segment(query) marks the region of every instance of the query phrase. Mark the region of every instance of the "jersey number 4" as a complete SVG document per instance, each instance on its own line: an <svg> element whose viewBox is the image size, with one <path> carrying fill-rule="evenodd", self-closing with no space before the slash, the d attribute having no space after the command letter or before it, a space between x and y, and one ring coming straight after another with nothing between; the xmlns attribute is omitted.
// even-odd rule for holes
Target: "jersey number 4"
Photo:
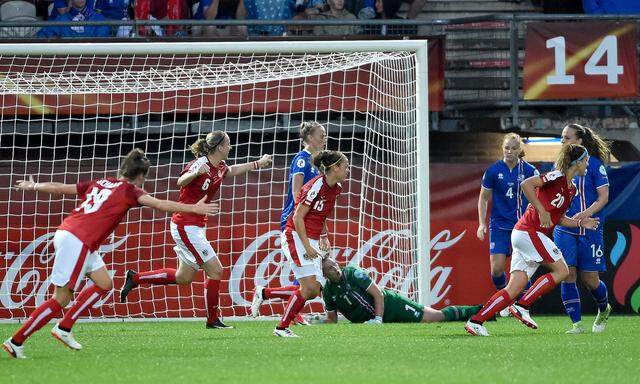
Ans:
<svg viewBox="0 0 640 384"><path fill-rule="evenodd" d="M112 193L112 190L108 189L98 189L97 187L93 187L90 193L87 194L85 200L80 207L76 208L76 211L84 210L85 214L96 212L109 197Z"/></svg>
<svg viewBox="0 0 640 384"><path fill-rule="evenodd" d="M556 193L556 198L551 201L551 205L555 207L556 208L560 208L563 204L565 200L564 196L559 193Z"/></svg>
<svg viewBox="0 0 640 384"><path fill-rule="evenodd" d="M509 187L509 188L506 193L506 196L510 198L511 200L513 197L513 192L512 188L514 187Z"/></svg>

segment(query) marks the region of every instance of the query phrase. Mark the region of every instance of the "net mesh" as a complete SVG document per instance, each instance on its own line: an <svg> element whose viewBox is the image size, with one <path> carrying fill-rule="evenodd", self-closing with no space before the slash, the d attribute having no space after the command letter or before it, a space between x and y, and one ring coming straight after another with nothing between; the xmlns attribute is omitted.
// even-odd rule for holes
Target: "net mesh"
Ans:
<svg viewBox="0 0 640 384"><path fill-rule="evenodd" d="M378 283L417 299L416 261L416 180L417 176L415 55L407 52L365 52L329 54L195 55L128 56L124 53L110 56L50 57L0 57L1 136L0 171L0 319L22 319L47 298L53 289L48 279L53 263L53 235L57 226L78 203L76 197L17 191L10 186L32 174L37 181L75 182L115 175L121 158L134 147L143 148L153 164L144 188L156 198L178 200L177 177L193 156L187 146L214 129L229 133L233 147L227 162L231 165L257 160L262 154L274 154L274 166L223 181L218 198L222 213L209 219L206 233L224 268L220 305L222 316L247 316L254 286L290 285L294 277L280 250L280 217L287 190L290 161L302 149L297 129L301 121L315 120L327 127L328 148L344 151L352 168L328 225L333 256L342 264L353 263L370 270ZM198 273L194 283L186 286L141 286L129 295L127 303L118 303L117 294L127 268L139 271L178 267L166 213L144 208L132 210L99 251L114 279L115 290L85 314L92 318L184 318L205 316L203 273ZM272 301L262 306L262 315L277 315L283 311L284 302ZM306 311L321 311L318 300L307 307Z"/></svg>

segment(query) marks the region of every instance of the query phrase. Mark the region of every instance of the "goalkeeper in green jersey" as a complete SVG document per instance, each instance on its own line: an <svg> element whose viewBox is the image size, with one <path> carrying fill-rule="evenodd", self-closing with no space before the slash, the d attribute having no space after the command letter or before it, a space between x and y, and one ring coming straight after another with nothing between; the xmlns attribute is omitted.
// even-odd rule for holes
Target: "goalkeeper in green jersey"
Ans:
<svg viewBox="0 0 640 384"><path fill-rule="evenodd" d="M393 291L379 288L369 276L367 271L350 265L341 270L335 260L328 258L323 261L323 274L328 279L323 289L323 295L328 323L336 323L338 311L352 323L366 323L373 324L410 322L423 323L449 321L465 321L480 310L481 305L473 306L451 306L438 310L416 303Z"/></svg>

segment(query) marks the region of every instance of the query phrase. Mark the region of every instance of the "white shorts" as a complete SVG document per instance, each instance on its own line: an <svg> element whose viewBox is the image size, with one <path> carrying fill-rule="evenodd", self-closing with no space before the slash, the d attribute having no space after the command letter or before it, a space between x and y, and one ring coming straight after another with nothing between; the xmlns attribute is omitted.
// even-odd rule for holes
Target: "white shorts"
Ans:
<svg viewBox="0 0 640 384"><path fill-rule="evenodd" d="M514 229L511 234L512 254L510 271L524 271L530 279L542 262L551 263L564 258L561 252L551 239L541 232L529 232Z"/></svg>
<svg viewBox="0 0 640 384"><path fill-rule="evenodd" d="M172 237L176 244L174 250L179 259L187 264L198 271L202 265L212 259L217 257L217 255L206 238L205 228L197 226L183 226L170 222L170 229Z"/></svg>
<svg viewBox="0 0 640 384"><path fill-rule="evenodd" d="M97 252L90 252L90 250L83 242L70 232L63 230L56 230L54 237L54 247L55 251L53 268L50 280L53 285L60 287L66 286L71 290L76 291L83 277L105 266L104 262Z"/></svg>
<svg viewBox="0 0 640 384"><path fill-rule="evenodd" d="M289 261L295 277L298 279L311 276L315 276L317 281L324 286L325 279L322 272L322 256L311 260L305 258L306 251L301 240L296 232L286 229L281 236L281 245L282 251ZM322 255L325 253L319 250L318 240L309 239L311 246Z"/></svg>

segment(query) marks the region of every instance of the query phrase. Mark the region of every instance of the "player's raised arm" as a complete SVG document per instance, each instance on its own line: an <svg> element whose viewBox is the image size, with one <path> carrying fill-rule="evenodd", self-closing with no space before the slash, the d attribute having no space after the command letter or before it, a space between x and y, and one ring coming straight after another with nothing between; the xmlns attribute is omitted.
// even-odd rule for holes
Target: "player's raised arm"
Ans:
<svg viewBox="0 0 640 384"><path fill-rule="evenodd" d="M184 212L202 215L212 215L219 212L219 207L218 203L205 203L207 196L205 196L195 204L185 204L167 200L160 200L146 194L138 197L138 202L142 205L152 208L168 212Z"/></svg>
<svg viewBox="0 0 640 384"><path fill-rule="evenodd" d="M18 180L15 186L18 190L43 192L51 194L77 194L78 192L76 184L67 184L55 182L47 182L39 183L34 181L33 176L29 175L29 180Z"/></svg>
<svg viewBox="0 0 640 384"><path fill-rule="evenodd" d="M224 177L232 177L244 174L250 171L268 167L272 165L272 155L264 154L259 160L242 164L237 164L230 167L228 172Z"/></svg>

